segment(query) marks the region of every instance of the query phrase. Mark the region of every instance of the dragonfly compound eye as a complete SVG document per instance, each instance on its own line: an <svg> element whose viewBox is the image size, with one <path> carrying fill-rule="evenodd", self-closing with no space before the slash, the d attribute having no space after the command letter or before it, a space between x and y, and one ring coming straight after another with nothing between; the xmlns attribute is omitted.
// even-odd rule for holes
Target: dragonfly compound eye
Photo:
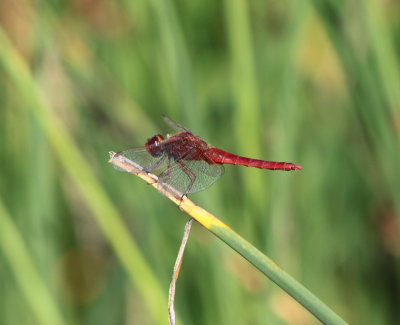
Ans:
<svg viewBox="0 0 400 325"><path fill-rule="evenodd" d="M147 139L145 146L148 152L154 157L160 157L163 153L164 150L163 145L163 141L164 139L162 135L158 134L149 139Z"/></svg>

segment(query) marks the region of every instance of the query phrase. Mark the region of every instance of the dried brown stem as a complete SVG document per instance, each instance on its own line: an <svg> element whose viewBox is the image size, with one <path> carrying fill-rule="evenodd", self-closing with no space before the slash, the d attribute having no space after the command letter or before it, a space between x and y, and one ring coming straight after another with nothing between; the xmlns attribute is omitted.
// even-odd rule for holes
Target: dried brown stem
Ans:
<svg viewBox="0 0 400 325"><path fill-rule="evenodd" d="M178 278L185 248L189 235L193 218L190 218L185 227L183 236L182 240L176 261L174 267L172 279L169 290L169 302L168 304L169 322L170 325L175 325L175 320L174 301L176 285L176 282Z"/></svg>

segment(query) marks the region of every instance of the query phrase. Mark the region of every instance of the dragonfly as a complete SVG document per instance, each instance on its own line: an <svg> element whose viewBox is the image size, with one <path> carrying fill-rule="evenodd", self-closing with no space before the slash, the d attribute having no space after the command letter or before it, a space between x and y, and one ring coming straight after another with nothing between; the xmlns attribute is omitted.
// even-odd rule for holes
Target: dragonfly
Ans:
<svg viewBox="0 0 400 325"><path fill-rule="evenodd" d="M188 129L164 115L163 116L164 121L177 133L164 138L161 134L157 134L147 140L144 147L130 149L117 153L115 157L122 156L134 162L142 167L145 172L151 172L158 175L158 183L166 184L179 191L184 195L201 191L206 189L219 179L224 172L224 164L237 165L241 165L249 167L254 167L262 169L288 171L301 170L302 167L293 163L269 161L249 158L233 154L209 145L201 138L195 135ZM118 171L126 171L127 170L114 166Z"/></svg>

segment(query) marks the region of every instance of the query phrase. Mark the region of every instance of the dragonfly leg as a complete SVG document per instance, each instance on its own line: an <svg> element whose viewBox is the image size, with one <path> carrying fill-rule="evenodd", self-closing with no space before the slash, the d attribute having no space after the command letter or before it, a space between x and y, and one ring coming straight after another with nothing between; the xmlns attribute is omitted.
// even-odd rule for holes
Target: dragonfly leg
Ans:
<svg viewBox="0 0 400 325"><path fill-rule="evenodd" d="M161 179L169 179L167 178L171 176L171 174L170 176L171 172L171 167L170 169L171 162L169 157L168 159L167 166L166 170L165 170L158 176L160 180ZM165 160L165 157L164 158Z"/></svg>
<svg viewBox="0 0 400 325"><path fill-rule="evenodd" d="M150 167L144 169L145 172L148 173L153 170L155 170L159 168L162 164L164 161L166 156L163 156L157 163L152 166L148 166ZM153 182L155 183L149 183L149 185L152 185L157 182Z"/></svg>
<svg viewBox="0 0 400 325"><path fill-rule="evenodd" d="M162 164L165 160L166 156L165 154L162 158L157 161L154 165L150 165L149 167L145 168L145 171L148 172L153 170L157 170Z"/></svg>
<svg viewBox="0 0 400 325"><path fill-rule="evenodd" d="M182 201L183 197L183 196L190 192L190 190L192 187L196 179L196 174L181 161L177 159L176 163L182 170L187 176L189 178L190 182L185 191L185 192L181 198Z"/></svg>
<svg viewBox="0 0 400 325"><path fill-rule="evenodd" d="M168 182L168 181L171 176L171 158L168 158L167 169L164 171L158 176L160 181L162 178L162 182ZM184 192L183 194L180 198L180 201L179 208L181 203L183 199L183 198L186 194ZM182 168L180 164L177 163L177 165L181 168ZM189 176L188 176L189 178L191 177ZM185 167L187 168L186 165Z"/></svg>
<svg viewBox="0 0 400 325"><path fill-rule="evenodd" d="M161 182L168 183L168 182L171 177L171 159L172 158L168 157L167 168L159 175L158 176L159 182Z"/></svg>

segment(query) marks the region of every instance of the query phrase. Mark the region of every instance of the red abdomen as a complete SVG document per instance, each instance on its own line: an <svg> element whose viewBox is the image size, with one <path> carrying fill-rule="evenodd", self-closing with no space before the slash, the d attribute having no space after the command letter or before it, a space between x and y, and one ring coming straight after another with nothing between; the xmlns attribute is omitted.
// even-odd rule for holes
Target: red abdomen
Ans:
<svg viewBox="0 0 400 325"><path fill-rule="evenodd" d="M221 164L244 165L242 166L261 168L261 169L278 170L288 171L295 170L299 170L303 168L296 164L284 162L267 161L243 157L227 152L217 148L209 148L206 152L207 158L216 163Z"/></svg>

